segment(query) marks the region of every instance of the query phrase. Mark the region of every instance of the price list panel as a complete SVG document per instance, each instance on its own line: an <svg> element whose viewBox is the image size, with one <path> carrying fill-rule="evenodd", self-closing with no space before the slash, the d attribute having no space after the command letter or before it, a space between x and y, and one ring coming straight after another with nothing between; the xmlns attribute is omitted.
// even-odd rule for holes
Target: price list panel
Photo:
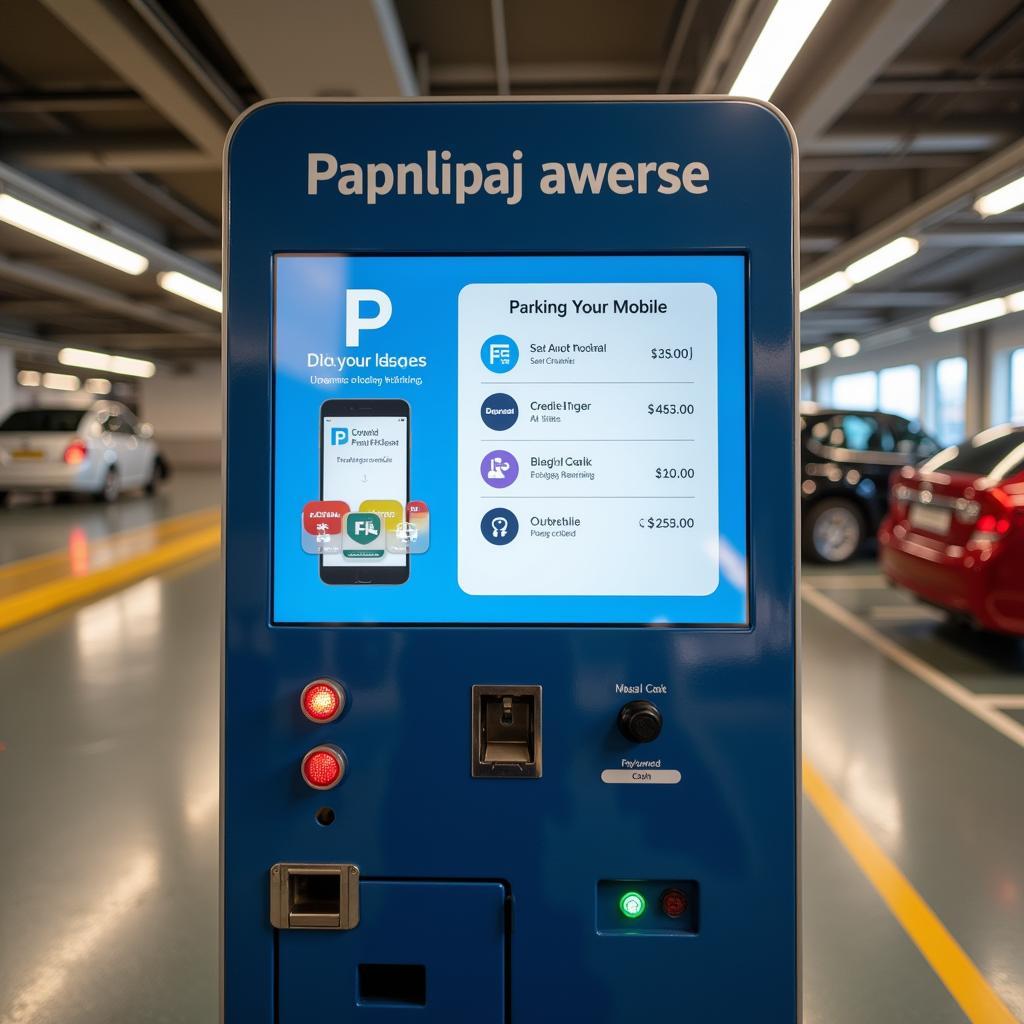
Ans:
<svg viewBox="0 0 1024 1024"><path fill-rule="evenodd" d="M469 284L460 291L458 309L458 583L463 592L476 595L702 596L715 592L719 582L718 378L717 295L706 283L624 283Z"/></svg>

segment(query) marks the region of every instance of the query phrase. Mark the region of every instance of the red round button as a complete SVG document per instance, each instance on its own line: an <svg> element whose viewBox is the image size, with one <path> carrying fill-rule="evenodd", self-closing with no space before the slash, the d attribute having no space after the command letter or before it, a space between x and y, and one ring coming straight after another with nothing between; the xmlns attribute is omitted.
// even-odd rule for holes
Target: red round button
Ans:
<svg viewBox="0 0 1024 1024"><path fill-rule="evenodd" d="M681 890L675 889L669 889L662 893L661 900L661 908L665 915L673 919L679 918L687 910L688 902L686 895Z"/></svg>
<svg viewBox="0 0 1024 1024"><path fill-rule="evenodd" d="M312 749L304 756L301 767L301 773L304 780L312 788L323 790L332 788L340 782L344 775L346 765L344 753L334 745L322 745Z"/></svg>
<svg viewBox="0 0 1024 1024"><path fill-rule="evenodd" d="M322 724L330 722L337 718L343 709L345 701L343 691L339 685L328 679L318 679L306 685L301 694L300 702L303 713L309 720Z"/></svg>

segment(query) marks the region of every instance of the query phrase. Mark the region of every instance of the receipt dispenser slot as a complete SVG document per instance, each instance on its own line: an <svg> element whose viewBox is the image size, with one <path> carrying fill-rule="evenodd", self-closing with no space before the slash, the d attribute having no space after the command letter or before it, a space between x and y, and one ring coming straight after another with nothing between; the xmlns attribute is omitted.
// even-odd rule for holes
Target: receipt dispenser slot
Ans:
<svg viewBox="0 0 1024 1024"><path fill-rule="evenodd" d="M473 777L536 778L541 777L541 686L513 686L507 687L477 685L472 689L472 773Z"/></svg>

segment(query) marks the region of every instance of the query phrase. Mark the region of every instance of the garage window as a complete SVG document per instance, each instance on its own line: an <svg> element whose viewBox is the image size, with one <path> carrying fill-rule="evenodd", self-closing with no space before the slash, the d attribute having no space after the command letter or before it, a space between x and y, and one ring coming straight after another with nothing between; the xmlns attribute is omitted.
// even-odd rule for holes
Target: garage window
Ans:
<svg viewBox="0 0 1024 1024"><path fill-rule="evenodd" d="M862 372L836 376L832 381L832 404L840 408L870 411L877 409L878 395L878 374L873 371Z"/></svg>
<svg viewBox="0 0 1024 1024"><path fill-rule="evenodd" d="M1024 423L1024 348L1018 348L1012 352L1010 360L1010 420L1016 423Z"/></svg>
<svg viewBox="0 0 1024 1024"><path fill-rule="evenodd" d="M952 445L963 439L966 433L965 412L967 385L967 358L957 356L939 360L934 366L934 412L933 419L935 436L944 445Z"/></svg>
<svg viewBox="0 0 1024 1024"><path fill-rule="evenodd" d="M917 419L920 414L920 367L913 364L885 368L879 373L878 396L878 410L903 416L909 419Z"/></svg>

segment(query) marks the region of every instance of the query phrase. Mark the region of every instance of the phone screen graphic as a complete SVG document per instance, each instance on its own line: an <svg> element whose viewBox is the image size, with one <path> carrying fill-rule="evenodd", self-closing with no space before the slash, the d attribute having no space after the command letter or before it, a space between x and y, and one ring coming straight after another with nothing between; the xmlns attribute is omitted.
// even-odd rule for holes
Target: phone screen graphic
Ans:
<svg viewBox="0 0 1024 1024"><path fill-rule="evenodd" d="M409 406L402 400L329 400L321 407L321 498L325 501L344 501L352 511L345 518L340 552L320 557L320 579L329 584L405 583L409 576L409 554L393 541L405 517L409 486Z"/></svg>

